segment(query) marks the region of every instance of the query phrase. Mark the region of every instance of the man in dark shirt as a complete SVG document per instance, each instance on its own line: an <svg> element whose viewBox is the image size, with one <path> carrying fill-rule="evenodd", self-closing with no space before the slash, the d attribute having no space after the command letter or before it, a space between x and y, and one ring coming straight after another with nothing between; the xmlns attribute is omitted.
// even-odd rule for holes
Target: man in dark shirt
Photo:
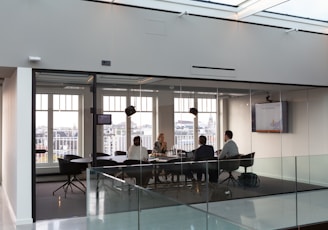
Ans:
<svg viewBox="0 0 328 230"><path fill-rule="evenodd" d="M196 149L194 151L194 160L197 161L213 160L214 158L214 150L213 146L209 145L206 145L206 141L207 141L206 137L201 135L200 137L199 135L199 142L200 146ZM202 164L198 164L196 168L197 178L198 182L202 180L202 176L206 171L206 166ZM216 169L216 165L214 165L214 170L210 169L210 166L209 169L209 181L212 182L217 182L218 178L218 173ZM213 164L217 164L217 162L213 163L208 163L209 166Z"/></svg>
<svg viewBox="0 0 328 230"><path fill-rule="evenodd" d="M207 160L214 157L214 150L213 146L209 145L206 145L206 142L207 140L205 136L200 136L199 138L199 142L200 146L195 150L194 156L194 160L196 161Z"/></svg>

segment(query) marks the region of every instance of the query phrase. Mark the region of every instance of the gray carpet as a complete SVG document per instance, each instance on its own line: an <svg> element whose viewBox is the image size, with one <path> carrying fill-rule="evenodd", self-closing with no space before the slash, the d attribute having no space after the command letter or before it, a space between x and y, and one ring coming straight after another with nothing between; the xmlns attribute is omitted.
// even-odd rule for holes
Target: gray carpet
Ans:
<svg viewBox="0 0 328 230"><path fill-rule="evenodd" d="M53 196L53 191L63 184L65 182L43 182L36 184L36 220L41 220L62 218L79 217L86 216L86 197L84 193L77 189L73 187L73 193L69 188L66 198L64 196L64 190L62 189L58 190Z"/></svg>
<svg viewBox="0 0 328 230"><path fill-rule="evenodd" d="M168 180L156 185L151 180L148 188L150 191L164 196L183 204L189 204L202 203L207 201L212 202L233 199L237 199L288 193L304 191L319 189L326 189L326 187L319 186L303 183L299 183L264 177L260 177L260 184L256 187L249 187L240 185L212 183L208 185L203 182L194 182L188 181L186 184L183 177L180 183L172 183L168 177ZM79 217L86 216L86 195L77 189L73 188L73 192L69 190L65 199L63 189L58 190L53 197L52 192L64 182L43 182L36 184L36 220L40 220L62 218ZM106 213L132 210L137 209L138 205L137 192L134 190L124 195L117 196L119 191L112 189L105 189L108 198L107 202L112 205L106 205ZM162 205L173 205L177 203L167 201L159 202L160 199L156 198L152 201L146 196L144 203L143 208L149 208ZM224 174L220 176L220 182L228 175ZM239 174L234 175L237 179Z"/></svg>

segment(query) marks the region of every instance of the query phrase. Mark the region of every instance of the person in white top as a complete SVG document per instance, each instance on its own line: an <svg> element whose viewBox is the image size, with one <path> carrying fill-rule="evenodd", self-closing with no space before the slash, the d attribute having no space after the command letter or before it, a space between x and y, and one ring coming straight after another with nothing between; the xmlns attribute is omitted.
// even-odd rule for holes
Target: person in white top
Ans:
<svg viewBox="0 0 328 230"><path fill-rule="evenodd" d="M233 157L239 155L239 152L237 144L232 140L233 135L232 131L226 129L224 138L225 142L225 146L224 144L222 151L221 149L219 156L219 159L225 159Z"/></svg>
<svg viewBox="0 0 328 230"><path fill-rule="evenodd" d="M144 161L148 161L148 152L146 148L141 145L141 140L140 136L135 136L133 140L133 145L130 146L128 150L128 159L131 159Z"/></svg>

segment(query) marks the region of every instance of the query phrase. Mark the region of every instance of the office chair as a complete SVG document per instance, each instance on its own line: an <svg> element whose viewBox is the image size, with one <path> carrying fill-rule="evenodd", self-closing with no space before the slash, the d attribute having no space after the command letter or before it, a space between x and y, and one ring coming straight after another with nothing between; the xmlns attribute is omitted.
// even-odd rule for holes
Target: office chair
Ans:
<svg viewBox="0 0 328 230"><path fill-rule="evenodd" d="M119 165L119 163L113 160L108 160L98 159L96 162L96 167L102 167L102 169L101 171L110 175L115 176L119 171L120 170L116 167L112 167L110 166L115 166Z"/></svg>
<svg viewBox="0 0 328 230"><path fill-rule="evenodd" d="M101 169L97 169L100 171L108 175L115 176L119 173L119 168L115 166L119 165L118 162L117 162L113 160L108 160L98 159L96 162L96 168L101 167ZM103 185L105 185L105 177L100 177L100 174L97 174L97 189L99 189L100 182L102 182ZM110 179L108 179L106 180L112 181L112 187L113 185L114 180ZM101 179L103 180L100 180Z"/></svg>
<svg viewBox="0 0 328 230"><path fill-rule="evenodd" d="M101 152L96 152L96 157L111 156L109 154ZM90 156L92 157L93 155L91 152Z"/></svg>
<svg viewBox="0 0 328 230"><path fill-rule="evenodd" d="M118 150L114 152L115 157L116 156L127 155L127 152L123 151L120 151Z"/></svg>
<svg viewBox="0 0 328 230"><path fill-rule="evenodd" d="M79 159L83 157L77 155L71 154L67 154L65 155L64 156L64 160L66 160L70 161L74 159ZM80 167L81 171L85 171L88 167L88 164L86 163L77 163L79 164L75 163Z"/></svg>
<svg viewBox="0 0 328 230"><path fill-rule="evenodd" d="M73 163L68 160L67 160L60 158L56 158L58 159L60 174L68 176L67 177L66 182L55 190L53 192L53 196L59 189L63 188L65 193L65 199L67 193L68 187L70 187L72 192L73 192L73 186L75 187L84 193L86 188L84 184L77 178L77 174L78 175L82 173L81 168L78 163ZM78 185L74 183L75 181L79 183L84 188L79 187Z"/></svg>
<svg viewBox="0 0 328 230"><path fill-rule="evenodd" d="M255 151L251 153L245 155L241 155L240 162L240 166L244 167L244 172L247 173L247 167L249 167L253 166L254 162Z"/></svg>
<svg viewBox="0 0 328 230"><path fill-rule="evenodd" d="M209 182L215 183L218 182L218 158L216 157L209 157L203 160L205 162L196 162L193 167L194 168L194 172L196 172L198 181L201 181L203 173L205 176L205 181L207 181L207 176L209 180Z"/></svg>
<svg viewBox="0 0 328 230"><path fill-rule="evenodd" d="M171 175L171 182L174 182L174 176L176 176L178 184L180 181L180 176L183 175L185 176L185 183L189 177L189 179L192 179L193 177L192 172L191 172L189 164L185 164L181 163L184 162L184 159L180 158L176 158L178 159L171 159L166 162L162 167L165 173L165 176Z"/></svg>
<svg viewBox="0 0 328 230"><path fill-rule="evenodd" d="M219 161L219 167L224 171L229 173L229 176L219 183L221 184L227 181L228 186L230 182L231 181L234 185L235 183L239 184L238 180L233 176L232 172L238 169L240 165L240 155L237 155L237 156L229 158L222 160Z"/></svg>
<svg viewBox="0 0 328 230"><path fill-rule="evenodd" d="M136 184L141 186L146 187L147 186L149 181L152 176L153 165L147 162L138 160L128 159L126 160L122 163L128 167L124 168L123 169L123 175L125 174L129 177L135 178Z"/></svg>

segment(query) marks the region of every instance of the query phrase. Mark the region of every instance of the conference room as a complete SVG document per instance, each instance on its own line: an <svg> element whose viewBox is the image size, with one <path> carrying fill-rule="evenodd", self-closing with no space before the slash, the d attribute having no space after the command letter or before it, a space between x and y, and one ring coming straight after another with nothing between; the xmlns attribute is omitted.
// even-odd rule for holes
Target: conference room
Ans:
<svg viewBox="0 0 328 230"><path fill-rule="evenodd" d="M259 176L261 183L254 188L248 188L253 192L252 196L262 188L271 190L275 187L274 193L295 192L295 178L312 186L300 185L301 189L315 189L325 186L325 178L311 165L325 157L321 155L322 144L318 144L315 139L309 138L309 133L314 131L323 136L328 131L320 126L320 118L327 109L322 103L322 97L328 93L326 88L309 86L237 82L213 80L131 75L95 74L57 71L53 72L35 72L35 149L46 149L45 153L35 153L36 185L44 185L59 172L58 158L63 158L67 155L75 155L83 159L89 159L89 168L97 168L97 153L106 154L107 159L115 160L121 164L115 167L120 171L120 179L136 185L136 180L131 180L123 170L133 166L121 166L127 156L127 151L135 136L140 136L144 147L151 151L159 133L164 133L168 148L168 156L180 162L167 163L168 157L162 163L159 157L152 162L151 178L145 187L168 197L175 196L180 202L188 203L192 200L203 203L206 199L195 198L195 194L203 192L208 201L217 201L250 196L245 191L245 187L238 184L238 176L245 171L243 167L238 167L232 174L237 183L220 183L230 175L225 172L220 174L218 183L210 190L206 181L196 185L186 179L183 172L181 178L171 178L178 175L168 174L162 169L160 176L163 183L155 183L154 168L175 164L181 169L191 164L190 159L186 160L187 153L198 147L198 137L204 134L207 138L207 144L212 145L216 152L224 146L224 131L229 128L234 134L233 139L237 144L241 155L256 152L253 164L246 170ZM267 178L291 181L291 187L287 188L276 184L265 187L266 183L272 183ZM52 195L52 191L63 183L58 183L48 191L53 200L65 195L61 189ZM41 207L36 212L40 219L50 218L39 214L44 213ZM83 215L87 205L83 207L79 206L79 215ZM65 200L69 200L73 194L68 189ZM83 183L87 172L79 176ZM294 173L302 167L302 175ZM209 163L205 161L204 168L208 170ZM127 112L127 108L132 108L132 112ZM262 195L273 194L266 191ZM80 199L86 198L82 192ZM298 158L298 165L293 161ZM244 189L242 193L236 189ZM216 191L223 191L223 195ZM142 170L139 164L138 171ZM75 215L73 211L69 215Z"/></svg>

